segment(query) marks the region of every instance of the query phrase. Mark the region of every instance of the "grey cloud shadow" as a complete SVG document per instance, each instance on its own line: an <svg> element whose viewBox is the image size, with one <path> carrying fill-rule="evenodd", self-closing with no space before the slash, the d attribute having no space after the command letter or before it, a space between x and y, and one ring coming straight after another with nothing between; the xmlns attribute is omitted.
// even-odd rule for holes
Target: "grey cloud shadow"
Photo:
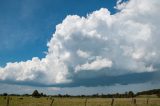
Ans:
<svg viewBox="0 0 160 106"><path fill-rule="evenodd" d="M0 81L0 83L4 83L17 85L21 85L37 87L63 87L61 88L68 87L76 87L83 86L88 87L105 86L111 86L117 84L125 85L132 84L144 83L153 81L156 82L160 81L160 78L158 77L160 74L160 72L158 71L154 72L150 72L136 73L122 75L116 76L108 76L102 75L97 77L91 78L81 78L75 77L73 78L73 82L69 83L57 84L49 84L39 83L32 81L21 81L17 82L9 80L4 81Z"/></svg>
<svg viewBox="0 0 160 106"><path fill-rule="evenodd" d="M159 82L160 78L156 78L157 75L160 75L160 72L144 72L142 73L138 73L128 74L117 76L101 76L93 78L76 78L75 77L74 82L68 84L60 85L62 87L71 87L84 86L88 87L103 86L111 86L117 84L125 85L132 84L144 83L152 81L156 81L158 80Z"/></svg>

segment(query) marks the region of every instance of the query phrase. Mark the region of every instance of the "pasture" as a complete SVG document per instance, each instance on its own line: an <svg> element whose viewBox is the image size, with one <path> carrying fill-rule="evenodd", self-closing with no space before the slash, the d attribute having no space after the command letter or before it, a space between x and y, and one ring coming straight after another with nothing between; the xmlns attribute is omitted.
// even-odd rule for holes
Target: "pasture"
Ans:
<svg viewBox="0 0 160 106"><path fill-rule="evenodd" d="M150 99L144 98L137 98L131 99L133 98L115 98L114 100L110 98L78 98L74 97L62 98L45 97L37 98L32 97L16 96L10 96L8 100L8 97L0 96L0 106L160 106L160 98L148 98Z"/></svg>

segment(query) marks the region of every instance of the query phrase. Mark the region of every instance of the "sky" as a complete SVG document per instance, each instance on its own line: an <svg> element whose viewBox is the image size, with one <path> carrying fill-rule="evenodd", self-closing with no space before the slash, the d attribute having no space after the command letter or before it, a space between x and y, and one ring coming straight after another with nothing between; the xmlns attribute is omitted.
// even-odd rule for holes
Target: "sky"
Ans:
<svg viewBox="0 0 160 106"><path fill-rule="evenodd" d="M64 18L68 15L74 15L85 16L89 13L99 9L103 7L105 8L106 7L110 9L114 14L116 10L113 8L116 3L116 1L110 0L94 0L90 1L90 0L85 1L79 0L46 0L0 0L0 40L1 38L0 47L0 64L1 66L5 66L7 62L11 62L24 61L30 59L32 59L32 57L37 57L41 58L45 56L45 51L47 51L47 45L46 47L47 42L51 39L52 35L55 31L55 26L63 21Z"/></svg>
<svg viewBox="0 0 160 106"><path fill-rule="evenodd" d="M160 62L159 63L160 55L159 43L160 36L159 26L160 21L158 13L160 9L160 0L154 0L93 0L47 0L0 0L0 79L0 93L20 93L18 94L30 93L36 89L47 94L70 94L74 95L81 94L110 93L123 92L132 90L132 91L136 92L144 90L159 88Z"/></svg>

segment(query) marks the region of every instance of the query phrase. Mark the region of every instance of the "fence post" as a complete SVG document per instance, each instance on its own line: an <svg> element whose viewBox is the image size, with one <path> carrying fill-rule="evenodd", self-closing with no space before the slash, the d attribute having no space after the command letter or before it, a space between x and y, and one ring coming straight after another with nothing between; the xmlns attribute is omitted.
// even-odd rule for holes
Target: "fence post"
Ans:
<svg viewBox="0 0 160 106"><path fill-rule="evenodd" d="M134 100L132 97L131 104L133 104Z"/></svg>
<svg viewBox="0 0 160 106"><path fill-rule="evenodd" d="M9 97L8 95L7 100L6 106L9 106Z"/></svg>
<svg viewBox="0 0 160 106"><path fill-rule="evenodd" d="M147 98L147 104L149 104L149 98Z"/></svg>
<svg viewBox="0 0 160 106"><path fill-rule="evenodd" d="M87 106L87 97L85 101L85 106Z"/></svg>
<svg viewBox="0 0 160 106"><path fill-rule="evenodd" d="M52 99L50 106L52 106L54 101L54 99Z"/></svg>
<svg viewBox="0 0 160 106"><path fill-rule="evenodd" d="M112 106L114 105L114 98L112 98L111 105Z"/></svg>
<svg viewBox="0 0 160 106"><path fill-rule="evenodd" d="M135 98L133 102L134 104L135 106L136 104L136 100Z"/></svg>

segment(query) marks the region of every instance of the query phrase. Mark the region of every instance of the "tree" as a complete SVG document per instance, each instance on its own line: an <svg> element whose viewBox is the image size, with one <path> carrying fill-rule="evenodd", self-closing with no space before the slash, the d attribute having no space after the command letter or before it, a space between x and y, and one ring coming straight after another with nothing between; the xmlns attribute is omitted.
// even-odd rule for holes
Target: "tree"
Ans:
<svg viewBox="0 0 160 106"><path fill-rule="evenodd" d="M42 93L40 93L40 96L43 97L45 95Z"/></svg>
<svg viewBox="0 0 160 106"><path fill-rule="evenodd" d="M34 90L32 94L33 97L40 97L40 95L38 91L39 90Z"/></svg>
<svg viewBox="0 0 160 106"><path fill-rule="evenodd" d="M3 96L8 96L8 94L7 93L3 93Z"/></svg>
<svg viewBox="0 0 160 106"><path fill-rule="evenodd" d="M131 91L128 92L128 97L134 97L134 93Z"/></svg>

